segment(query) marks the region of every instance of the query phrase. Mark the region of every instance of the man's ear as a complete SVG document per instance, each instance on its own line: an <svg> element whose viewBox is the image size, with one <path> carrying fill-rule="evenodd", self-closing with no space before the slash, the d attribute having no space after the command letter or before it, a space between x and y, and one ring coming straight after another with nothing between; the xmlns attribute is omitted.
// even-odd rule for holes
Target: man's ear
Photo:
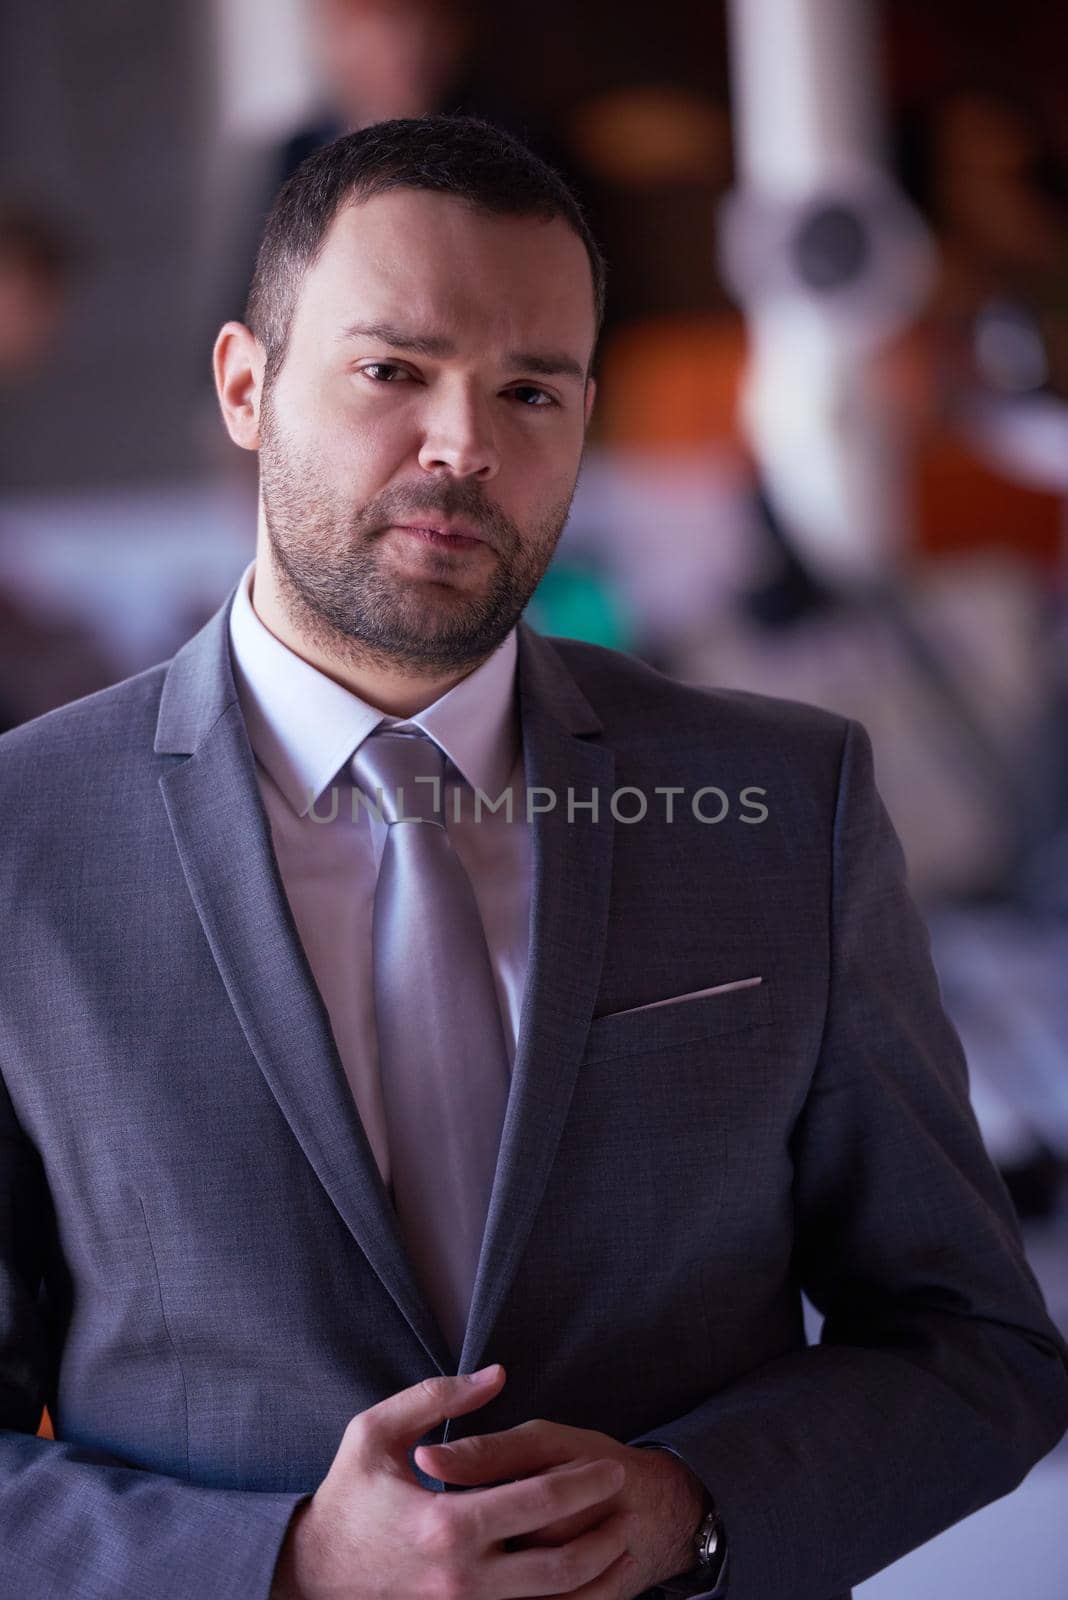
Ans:
<svg viewBox="0 0 1068 1600"><path fill-rule="evenodd" d="M589 377L586 381L586 390L584 404L584 425L588 427L593 407L597 386L595 378Z"/></svg>
<svg viewBox="0 0 1068 1600"><path fill-rule="evenodd" d="M260 447L259 418L265 357L264 350L250 329L240 322L229 321L220 330L213 349L213 370L217 394L224 421L232 441L243 449L255 451Z"/></svg>

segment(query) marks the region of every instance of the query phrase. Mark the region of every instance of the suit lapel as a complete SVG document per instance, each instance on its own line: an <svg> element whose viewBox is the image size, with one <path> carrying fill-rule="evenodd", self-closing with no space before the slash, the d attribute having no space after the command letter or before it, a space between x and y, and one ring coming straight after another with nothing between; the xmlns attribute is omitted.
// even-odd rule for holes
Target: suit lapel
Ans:
<svg viewBox="0 0 1068 1600"><path fill-rule="evenodd" d="M329 1197L437 1368L449 1371L449 1349L412 1272L395 1223L395 1216L338 1056L329 1019L300 942L280 877L230 664L227 604L176 656L167 674L156 741L157 752L190 753L161 777L160 784L181 864L196 911L244 1035L282 1112Z"/></svg>
<svg viewBox="0 0 1068 1600"><path fill-rule="evenodd" d="M164 682L155 746L158 753L184 756L159 781L189 892L241 1028L280 1108L335 1207L438 1370L453 1369L448 1347L410 1267L380 1173L345 1077L327 1014L300 942L280 878L230 663L228 625L231 597L173 659ZM606 930L611 876L612 821L608 806L614 770L612 751L582 736L598 732L600 723L550 643L519 623L518 675L526 786L555 794L555 806L532 818L531 937L517 1048L498 1164L459 1370L476 1367L513 1280L555 1157L596 995ZM568 789L579 802L599 793L599 821L582 809L568 822Z"/></svg>
<svg viewBox="0 0 1068 1600"><path fill-rule="evenodd" d="M498 1314L510 1290L548 1178L569 1105L598 986L608 919L613 823L608 806L615 766L612 750L581 736L598 732L602 726L549 642L520 622L518 667L527 789L545 789L556 796L555 807L532 818L531 937L517 1048L497 1167L459 1370L474 1370L480 1364ZM579 802L599 794L599 821L593 823L589 810L580 810L568 821L568 789Z"/></svg>

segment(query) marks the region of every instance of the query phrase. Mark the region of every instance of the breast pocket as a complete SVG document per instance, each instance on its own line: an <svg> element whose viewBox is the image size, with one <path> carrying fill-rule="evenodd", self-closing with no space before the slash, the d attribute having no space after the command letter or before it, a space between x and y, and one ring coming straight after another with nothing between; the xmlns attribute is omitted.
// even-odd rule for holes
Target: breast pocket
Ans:
<svg viewBox="0 0 1068 1600"><path fill-rule="evenodd" d="M596 1019L590 1024L583 1061L590 1063L610 1058L671 1051L688 1043L718 1037L768 1025L774 1019L768 982L757 984L607 1015Z"/></svg>

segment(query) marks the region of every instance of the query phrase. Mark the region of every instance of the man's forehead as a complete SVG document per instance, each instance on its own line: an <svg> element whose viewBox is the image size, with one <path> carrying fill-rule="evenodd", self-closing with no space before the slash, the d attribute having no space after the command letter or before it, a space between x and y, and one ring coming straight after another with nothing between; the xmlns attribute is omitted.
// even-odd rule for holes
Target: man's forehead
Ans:
<svg viewBox="0 0 1068 1600"><path fill-rule="evenodd" d="M367 232L388 232L394 230L444 230L454 236L459 233L474 236L500 232L503 236L521 234L526 240L537 233L561 243L573 241L581 257L585 248L563 216L546 217L537 213L507 212L484 207L461 195L402 183L380 192L345 200L338 208L328 230L329 236L354 237Z"/></svg>
<svg viewBox="0 0 1068 1600"><path fill-rule="evenodd" d="M343 314L347 323L384 324L426 322L438 316L450 325L496 314L509 324L543 324L546 330L570 324L581 338L585 323L592 320L592 277L584 244L564 220L485 213L452 196L405 188L345 204L333 219L319 256L307 275L306 286L325 314Z"/></svg>

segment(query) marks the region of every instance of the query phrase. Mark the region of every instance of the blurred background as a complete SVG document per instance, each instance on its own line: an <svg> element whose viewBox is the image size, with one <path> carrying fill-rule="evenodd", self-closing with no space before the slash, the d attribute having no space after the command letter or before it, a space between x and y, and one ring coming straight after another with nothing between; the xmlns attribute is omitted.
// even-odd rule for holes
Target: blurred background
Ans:
<svg viewBox="0 0 1068 1600"><path fill-rule="evenodd" d="M209 352L219 323L242 312L262 219L279 182L321 141L380 118L443 110L475 112L522 136L572 182L610 259L608 317L597 364L600 394L570 523L527 615L536 628L627 649L681 680L791 695L858 717L872 733L879 784L904 843L914 889L928 919L945 1000L967 1048L976 1116L1020 1214L1030 1258L1058 1323L1068 1332L1068 108L1061 90L1068 14L1044 0L658 0L544 0L536 9L505 0L46 0L26 6L0 7L0 728L10 727L166 658L217 608L254 552L255 459L231 446L215 407ZM1061 1446L1016 1492L861 1587L863 1598L1061 1600L1068 1591L1068 1446Z"/></svg>

